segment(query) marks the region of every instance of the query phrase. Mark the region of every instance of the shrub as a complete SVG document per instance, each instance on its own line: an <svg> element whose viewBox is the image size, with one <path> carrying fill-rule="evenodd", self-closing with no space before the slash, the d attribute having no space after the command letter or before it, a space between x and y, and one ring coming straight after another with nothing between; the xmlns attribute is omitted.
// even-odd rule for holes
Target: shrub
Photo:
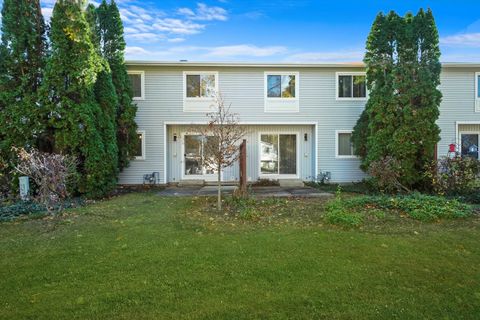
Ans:
<svg viewBox="0 0 480 320"><path fill-rule="evenodd" d="M351 198L344 201L343 205L347 210L356 211L361 211L375 209L398 211L405 214L414 219L424 221L431 221L443 218L451 219L452 218L465 218L472 214L472 208L468 205L462 203L455 199L448 199L443 197L427 195L419 193L412 193L412 194L394 197L384 196L366 196Z"/></svg>
<svg viewBox="0 0 480 320"><path fill-rule="evenodd" d="M464 195L471 194L480 187L479 172L480 174L480 161L477 160L470 157L463 157L457 156L453 158L445 157L432 164L426 174L428 179L430 180L434 191L439 194L444 195Z"/></svg>
<svg viewBox="0 0 480 320"><path fill-rule="evenodd" d="M400 181L401 174L401 170L399 170L401 163L396 159L390 156L383 157L384 158L371 162L368 169L368 173L372 178L371 182L377 187L380 192L392 193L396 193L401 191L405 191L409 192L409 189L402 185Z"/></svg>
<svg viewBox="0 0 480 320"><path fill-rule="evenodd" d="M6 206L0 207L0 222L11 221L23 215L43 215L47 210L45 206L39 203L31 201L22 201ZM62 208L73 208L81 206L85 204L82 199L75 199L71 200L68 200L56 206L62 205Z"/></svg>
<svg viewBox="0 0 480 320"><path fill-rule="evenodd" d="M33 199L42 205L51 213L55 211L61 211L63 208L62 204L64 199L69 196L68 184L70 179L75 176L76 160L68 156L57 154L52 154L40 152L36 150L28 151L22 148L18 149L14 149L18 154L19 161L15 169L21 174L28 176L33 180L37 187L37 196Z"/></svg>

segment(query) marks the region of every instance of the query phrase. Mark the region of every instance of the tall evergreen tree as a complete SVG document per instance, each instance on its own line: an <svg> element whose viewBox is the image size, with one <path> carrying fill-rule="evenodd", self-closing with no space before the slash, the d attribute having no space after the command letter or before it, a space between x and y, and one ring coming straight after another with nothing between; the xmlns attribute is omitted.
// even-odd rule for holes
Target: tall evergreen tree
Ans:
<svg viewBox="0 0 480 320"><path fill-rule="evenodd" d="M3 0L0 55L0 154L8 163L12 163L11 146L17 146L22 147L37 146L43 127L41 116L42 109L39 100L38 90L42 80L46 51L45 25L40 6L39 0Z"/></svg>
<svg viewBox="0 0 480 320"><path fill-rule="evenodd" d="M54 143L54 148L56 152L74 155L79 159L79 170L81 177L79 188L80 192L92 197L103 196L111 184L108 175L111 171L105 161L107 157L98 119L103 114L95 96L95 85L97 81L97 74L102 71L101 58L98 54L91 40L91 30L85 16L83 1L73 0L57 0L53 11L50 34L51 46L51 54L48 61L42 91L51 116L49 120L51 126L55 128Z"/></svg>
<svg viewBox="0 0 480 320"><path fill-rule="evenodd" d="M395 47L396 28L399 18L396 13L391 12L386 16L382 13L378 14L373 24L367 40L366 52L364 60L367 69L366 76L367 88L369 92L369 98L367 102L366 107L355 127L352 137L355 151L362 159L362 168L367 170L371 162L381 157L389 152L388 142L395 131L397 126L396 117L396 109L394 101L393 72L396 52Z"/></svg>
<svg viewBox="0 0 480 320"><path fill-rule="evenodd" d="M96 117L97 128L101 136L104 148L105 156L103 163L105 175L105 191L113 190L116 186L118 173L118 151L116 135L116 110L118 103L116 92L112 80L112 76L108 62L103 58L101 58L102 69L97 75L97 79L94 86L94 90L95 98L100 107L99 113ZM94 5L90 4L87 8L86 13L86 17L91 29L91 39L97 53L101 55L99 21L97 11Z"/></svg>
<svg viewBox="0 0 480 320"><path fill-rule="evenodd" d="M415 17L409 13L402 18L391 12L385 19L380 13L372 27L367 43L367 50L364 61L367 67L367 84L370 94L366 108L356 125L353 136L353 140L357 154L362 157L362 168L367 169L372 162L391 155L398 161L399 167L395 169L399 172L403 184L410 187L420 186L422 182L422 173L427 163L433 159L435 146L439 139L439 129L436 123L438 118L441 93L437 88L440 83L441 66L439 60L440 55L438 34L431 10L425 12L421 9Z"/></svg>
<svg viewBox="0 0 480 320"><path fill-rule="evenodd" d="M130 159L132 159L136 149L138 141L137 136L137 127L135 119L137 109L136 105L132 103L132 92L130 82L128 76L124 58L126 44L124 38L124 34L123 25L118 8L114 0L109 4L103 0L98 9L98 13L100 40L103 56L107 61L111 70L113 84L116 90L118 101L116 121L117 133L118 158L120 170L128 166Z"/></svg>

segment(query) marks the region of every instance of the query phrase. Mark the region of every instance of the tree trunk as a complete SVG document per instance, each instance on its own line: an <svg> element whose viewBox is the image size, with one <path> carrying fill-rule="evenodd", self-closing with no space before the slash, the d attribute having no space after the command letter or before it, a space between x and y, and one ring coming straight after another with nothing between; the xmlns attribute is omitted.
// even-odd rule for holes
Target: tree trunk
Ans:
<svg viewBox="0 0 480 320"><path fill-rule="evenodd" d="M219 165L218 170L218 193L217 206L217 210L220 211L222 210L221 191L221 169Z"/></svg>

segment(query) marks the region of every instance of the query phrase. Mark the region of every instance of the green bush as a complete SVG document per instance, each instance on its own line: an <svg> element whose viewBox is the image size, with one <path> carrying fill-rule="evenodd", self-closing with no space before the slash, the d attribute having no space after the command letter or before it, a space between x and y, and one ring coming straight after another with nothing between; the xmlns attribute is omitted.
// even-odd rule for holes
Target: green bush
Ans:
<svg viewBox="0 0 480 320"><path fill-rule="evenodd" d="M419 193L414 193L406 195L392 196L381 195L377 196L362 196L343 199L341 192L341 188L338 188L335 199L329 202L326 207L326 213L325 217L328 222L332 224L354 227L362 224L366 216L372 216L377 219L385 219L386 213L403 214L413 219L423 221L434 221L440 219L447 219L464 218L472 215L472 207L455 199L449 199L444 197L427 195Z"/></svg>

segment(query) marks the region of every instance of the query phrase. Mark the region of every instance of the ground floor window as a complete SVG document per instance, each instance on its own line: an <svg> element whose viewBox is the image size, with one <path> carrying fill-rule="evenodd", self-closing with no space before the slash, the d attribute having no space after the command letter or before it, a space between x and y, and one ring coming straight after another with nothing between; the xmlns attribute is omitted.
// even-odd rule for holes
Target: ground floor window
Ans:
<svg viewBox="0 0 480 320"><path fill-rule="evenodd" d="M260 138L261 146L260 163L261 173L265 175L271 174L274 175L282 174L297 175L297 134L261 134Z"/></svg>
<svg viewBox="0 0 480 320"><path fill-rule="evenodd" d="M137 131L137 137L138 141L136 146L135 155L135 159L140 160L144 160L145 158L145 131Z"/></svg>
<svg viewBox="0 0 480 320"><path fill-rule="evenodd" d="M216 173L212 168L207 167L205 163L205 159L208 155L207 156L206 148L207 144L212 142L212 137L207 137L199 135L184 135L184 174L187 176L211 175Z"/></svg>
<svg viewBox="0 0 480 320"><path fill-rule="evenodd" d="M354 150L352 140L352 131L346 130L344 131L337 131L336 134L336 157L339 158L355 158Z"/></svg>
<svg viewBox="0 0 480 320"><path fill-rule="evenodd" d="M461 142L461 152L462 156L466 156L471 157L477 159L479 159L479 149L480 133L474 133L476 132L472 133L462 133L460 134Z"/></svg>

